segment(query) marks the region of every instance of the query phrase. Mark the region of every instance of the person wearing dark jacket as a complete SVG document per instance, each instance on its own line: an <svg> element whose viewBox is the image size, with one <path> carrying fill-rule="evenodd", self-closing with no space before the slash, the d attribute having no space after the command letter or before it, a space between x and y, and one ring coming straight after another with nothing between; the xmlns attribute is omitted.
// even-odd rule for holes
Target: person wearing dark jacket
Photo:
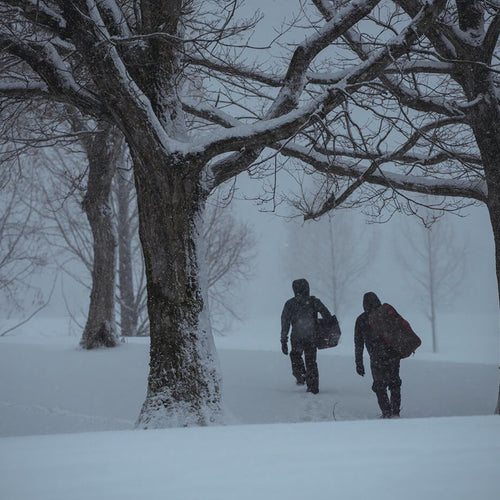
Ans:
<svg viewBox="0 0 500 500"><path fill-rule="evenodd" d="M287 301L284 306L281 317L281 344L283 354L288 355L288 333L291 325L291 347L290 356L293 374L298 385L307 384L307 391L317 395L319 391L319 374L316 360L317 350L314 339L314 331L318 313L324 318L330 319L332 317L330 313L320 300L310 294L309 283L304 279L293 280L292 287L295 296ZM305 359L304 365L303 354Z"/></svg>
<svg viewBox="0 0 500 500"><path fill-rule="evenodd" d="M378 404L382 412L382 418L399 417L401 400L401 379L399 375L400 363L400 357L398 353L384 342L382 338L369 326L369 313L382 305L375 292L366 292L363 298L363 304L364 312L356 319L354 338L356 371L360 376L364 376L365 372L363 361L363 352L365 345L368 352L373 380L372 389L377 397Z"/></svg>

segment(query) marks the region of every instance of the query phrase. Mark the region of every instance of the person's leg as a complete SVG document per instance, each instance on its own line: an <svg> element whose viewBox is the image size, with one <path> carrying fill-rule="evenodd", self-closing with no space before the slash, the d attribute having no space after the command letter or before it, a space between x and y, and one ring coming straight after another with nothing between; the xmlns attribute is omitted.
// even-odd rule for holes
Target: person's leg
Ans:
<svg viewBox="0 0 500 500"><path fill-rule="evenodd" d="M303 345L301 341L297 341L291 340L291 348L290 357L292 368L292 373L296 380L298 385L303 385L306 379L306 370L303 359L302 354L304 349Z"/></svg>
<svg viewBox="0 0 500 500"><path fill-rule="evenodd" d="M400 358L395 359L390 361L389 366L389 376L388 387L391 395L390 398L391 412L393 416L399 417L400 413L401 399L401 386L402 382L399 375L400 365Z"/></svg>
<svg viewBox="0 0 500 500"><path fill-rule="evenodd" d="M309 342L305 342L304 345L305 362L306 370L306 376L307 390L316 395L319 391L319 374L317 364L317 349L313 341Z"/></svg>
<svg viewBox="0 0 500 500"><path fill-rule="evenodd" d="M388 381L387 380L387 368L384 363L383 363L378 360L371 360L371 369L373 380L372 390L376 395L378 404L382 412L382 418L390 418L392 414L390 401L387 392Z"/></svg>

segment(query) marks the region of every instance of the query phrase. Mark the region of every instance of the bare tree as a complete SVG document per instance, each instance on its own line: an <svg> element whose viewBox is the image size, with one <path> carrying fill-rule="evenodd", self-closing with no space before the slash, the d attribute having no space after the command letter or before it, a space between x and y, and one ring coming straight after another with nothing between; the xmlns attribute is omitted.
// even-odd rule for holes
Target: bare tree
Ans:
<svg viewBox="0 0 500 500"><path fill-rule="evenodd" d="M220 332L228 328L228 320L240 317L241 306L234 301L238 285L244 282L252 276L252 270L256 255L255 251L256 239L253 229L246 223L241 222L228 211L230 206L224 207L219 197L215 196L215 200L209 203L204 215L203 226L203 239L205 243L205 260L207 264L208 298L211 318L215 331Z"/></svg>
<svg viewBox="0 0 500 500"><path fill-rule="evenodd" d="M0 2L3 23L0 29L0 49L20 62L11 66L1 92L26 96L30 92L69 103L87 114L103 118L120 128L126 139L133 161L140 222L139 228L146 269L151 340L151 358L147 397L137 424L142 427L205 424L221 420L220 387L199 272L204 272L198 251L201 215L211 190L249 169L268 145L284 153L310 151L308 143L280 144L282 140L314 133L335 110L397 60L428 30L447 3L443 0L427 3L394 31L388 28L386 40L366 61L358 61L338 75L324 74L319 81L309 78L317 70L316 57L372 12L379 0L352 1L326 22L316 20L305 40L286 59L284 72L277 76L271 72L247 71L231 57L234 46L252 50L242 34L258 20L242 23L235 22L234 9L238 2L181 0L143 1L95 0L50 0L34 3L29 0L8 0ZM221 97L212 101L213 106L190 101L179 94L179 82L201 68L210 80L205 87ZM188 130L183 111L220 124L207 135L200 135L196 127ZM257 87L249 85L241 96L241 78L259 82ZM236 116L229 116L228 102L230 96ZM464 192L453 184L451 194ZM21 61L31 69L22 71ZM261 86L275 87L268 92ZM351 176L360 174L350 169Z"/></svg>
<svg viewBox="0 0 500 500"><path fill-rule="evenodd" d="M366 269L371 260L375 258L376 252L375 241L370 230L366 225L356 227L356 221L345 211L339 211L316 222L309 221L299 225L295 222L289 225L287 249L287 268L291 278L300 276L309 277L314 284L314 288L323 301L333 306L334 313L340 316L351 303L353 292L357 287L356 280Z"/></svg>
<svg viewBox="0 0 500 500"><path fill-rule="evenodd" d="M90 297L89 311L81 342L82 347L89 349L103 346L112 347L116 345L115 320L114 316L115 292L115 253L116 241L113 224L113 217L110 198L112 181L116 171L117 159L121 150L121 143L113 126L106 122L99 122L97 131L91 136L85 136L83 143L89 163L87 187L82 203L82 207L88 219L93 238L92 285ZM84 122L80 122L80 126L84 126Z"/></svg>
<svg viewBox="0 0 500 500"><path fill-rule="evenodd" d="M88 267L92 268L93 278L86 326L83 331L81 345L87 349L104 346L116 346L114 330L114 236L111 221L108 201L110 185L116 165L116 154L115 137L120 137L108 122L97 122L85 119L73 108L57 105L48 112L43 102L35 99L20 103L14 100L2 99L5 120L0 135L10 153L4 162L18 160L22 170L28 168L21 160L29 149L39 168L42 163L39 158L45 157L45 166L40 169L31 168L32 175L28 176L31 183L32 195L45 185L46 203L37 203L38 218L48 214L45 206L52 206L52 217L58 225L59 230L63 229L53 205L59 202L48 198L48 191L62 199L70 195L85 173L87 178L85 193L81 201L83 210L87 217L93 232L92 248L77 241L72 249ZM74 156L78 149L84 149L88 167L75 173L73 179L68 175L66 158ZM61 188L47 190L47 181L43 178L50 176L49 172L56 174L56 178L63 183L68 192L63 193ZM67 241L76 230L70 223L64 228L68 233ZM74 221L79 228L81 221ZM49 236L46 241L52 246ZM59 169L53 162L60 163ZM45 170L45 174L37 170Z"/></svg>
<svg viewBox="0 0 500 500"><path fill-rule="evenodd" d="M64 149L56 145L48 150L38 151L41 169L35 180L44 187L45 199L39 210L53 225L48 236L52 247L63 254L63 260L58 260L58 266L86 287L88 281L73 269L71 257L75 257L92 275L89 309L81 340L81 346L87 349L116 346L114 310L115 274L115 232L110 197L111 185L119 157L122 138L108 122L89 122L71 110L63 115L66 121L66 126L73 136L70 154ZM82 214L86 215L87 221L83 219ZM79 145L74 144L77 137Z"/></svg>
<svg viewBox="0 0 500 500"><path fill-rule="evenodd" d="M465 245L458 242L453 227L447 218L436 218L436 214L428 213L422 223L405 225L402 230L403 241L395 248L404 273L411 278L410 287L417 302L421 304L431 325L432 339L432 352L438 352L438 336L436 322L439 308L446 305L460 293L460 286L465 274ZM404 248L400 245L404 243Z"/></svg>
<svg viewBox="0 0 500 500"><path fill-rule="evenodd" d="M1 310L5 316L10 316L14 317L14 322L0 332L0 336L4 336L25 323L46 306L51 296L51 291L47 296L40 284L36 280L37 275L48 265L47 254L47 249L43 243L43 224L36 210L38 193L31 189L31 178L32 168L27 166L21 170L18 166L7 161L3 163L0 175L0 282ZM4 149L0 154L10 155L10 150ZM28 162L29 158L24 157L21 161Z"/></svg>
<svg viewBox="0 0 500 500"><path fill-rule="evenodd" d="M144 267L138 236L138 216L135 201L135 190L133 184L132 173L130 169L120 168L115 177L114 199L115 203L116 225L118 237L118 298L120 309L120 323L121 335L126 337L131 336L148 334L148 323L146 307L146 293Z"/></svg>

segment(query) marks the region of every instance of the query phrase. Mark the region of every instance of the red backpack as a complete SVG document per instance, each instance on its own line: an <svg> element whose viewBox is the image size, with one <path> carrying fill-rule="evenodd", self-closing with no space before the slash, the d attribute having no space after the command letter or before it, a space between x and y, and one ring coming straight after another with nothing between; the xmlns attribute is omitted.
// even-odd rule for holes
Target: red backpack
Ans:
<svg viewBox="0 0 500 500"><path fill-rule="evenodd" d="M421 340L417 334L413 331L410 325L391 305L385 303L368 314L368 321L370 326L384 341L388 345L394 349L399 354L401 358L405 358L411 355L421 344Z"/></svg>

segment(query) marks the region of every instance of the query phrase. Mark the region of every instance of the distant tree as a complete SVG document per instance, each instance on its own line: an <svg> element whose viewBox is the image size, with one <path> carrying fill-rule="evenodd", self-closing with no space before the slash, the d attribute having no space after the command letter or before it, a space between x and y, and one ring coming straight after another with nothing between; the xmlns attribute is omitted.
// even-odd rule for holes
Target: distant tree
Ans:
<svg viewBox="0 0 500 500"><path fill-rule="evenodd" d="M131 168L124 168L128 162L128 155L124 155L123 167L118 169L115 178L113 193L114 209L116 220L116 229L118 241L118 290L117 297L120 309L120 325L121 335L125 337L140 335L148 335L149 324L147 314L144 263L142 256L138 234L138 216Z"/></svg>
<svg viewBox="0 0 500 500"><path fill-rule="evenodd" d="M62 270L79 284L90 291L92 282L90 278L93 268L94 242L88 219L81 217L83 200L88 190L86 177L90 162L88 155L93 151L84 147L78 155L65 156L54 149L39 157L44 157L43 164L52 174L41 183L47 185L44 216L52 220L52 230L49 236L63 257L59 262ZM207 279L209 308L215 332L222 332L228 325L228 318L239 318L239 306L234 300L239 284L250 277L255 257L255 234L250 226L237 220L230 212L230 208L216 193L207 204L204 215L202 236L204 255L207 265ZM117 280L115 291L115 300L120 310L118 322L122 336L149 335L149 322L146 304L146 288L143 258L139 240L138 229L139 221L135 196L135 188L131 174L127 148L115 137L116 144L108 138L107 142L122 150L115 150L113 160L118 159L112 190L111 204L113 233L116 237L118 251L116 268Z"/></svg>
<svg viewBox="0 0 500 500"><path fill-rule="evenodd" d="M51 231L48 237L52 247L63 253L63 259L57 259L59 267L86 287L89 283L72 265L72 256L90 272L92 278L90 282L90 300L80 344L86 349L115 346L117 341L114 315L115 273L115 257L116 239L110 195L112 182L120 156L120 147L123 142L116 130L107 122L89 121L71 110L66 110L65 116L67 133L73 137L70 143L71 153L56 144L52 148L38 151L40 171L36 179L44 189L45 197L44 204L39 208L47 219L52 221Z"/></svg>
<svg viewBox="0 0 500 500"><path fill-rule="evenodd" d="M239 319L242 309L240 305L235 303L235 295L239 285L244 286L246 280L252 276L256 255L256 239L254 231L250 225L240 221L230 213L231 206L224 207L217 195L213 201L209 201L205 212L202 231L205 249L205 258L207 266L208 294L209 307L214 331L221 332L228 327L228 321L232 318Z"/></svg>
<svg viewBox="0 0 500 500"><path fill-rule="evenodd" d="M335 314L341 314L350 305L353 293L356 288L356 280L364 272L376 253L376 249L374 235L366 225L361 226L357 225L352 215L344 211L339 211L317 221L310 221L303 223L291 222L288 226L287 256L286 265L290 278L305 277L310 279L317 293L333 310Z"/></svg>
<svg viewBox="0 0 500 500"><path fill-rule="evenodd" d="M37 276L48 264L46 247L43 238L43 222L36 210L39 193L32 189L32 177L33 169L28 167L21 170L16 162L4 161L0 173L0 310L6 318L12 316L14 322L0 332L0 336L5 335L25 323L46 306L52 293L42 289L36 281ZM0 154L11 154L5 148ZM29 161L28 157L23 160Z"/></svg>
<svg viewBox="0 0 500 500"><path fill-rule="evenodd" d="M438 352L438 334L437 323L438 309L448 304L460 294L460 285L465 275L465 256L466 250L465 243L459 241L448 218L434 218L431 213L427 212L427 216L420 223L410 222L404 225L401 231L404 239L396 246L398 259L405 274L410 278L409 287L416 301L422 306L431 325L432 339L432 352Z"/></svg>
<svg viewBox="0 0 500 500"><path fill-rule="evenodd" d="M82 201L82 207L87 217L92 233L93 250L92 255L92 283L88 316L81 340L82 347L89 349L100 347L113 347L118 342L115 327L115 302L116 258L115 253L116 241L111 202L111 188L121 151L122 140L117 130L107 122L98 121L96 129L92 135L84 135L82 141L88 160L88 171L86 191ZM86 128L86 122L79 121L79 126Z"/></svg>

